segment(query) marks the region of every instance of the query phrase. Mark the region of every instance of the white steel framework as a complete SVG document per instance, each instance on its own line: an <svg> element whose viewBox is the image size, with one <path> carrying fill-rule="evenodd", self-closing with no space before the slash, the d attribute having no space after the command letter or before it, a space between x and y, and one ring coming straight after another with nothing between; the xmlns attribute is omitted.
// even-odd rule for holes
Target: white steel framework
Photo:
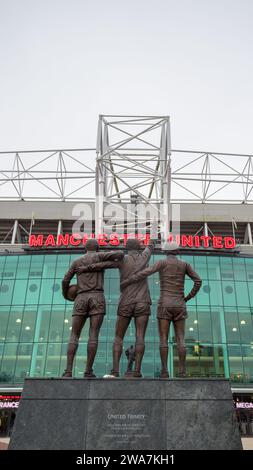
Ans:
<svg viewBox="0 0 253 470"><path fill-rule="evenodd" d="M170 127L169 116L122 116L100 115L98 124L96 169L96 204L95 217L96 233L102 233L104 228L104 212L105 202L111 203L128 201L140 204L153 204L153 209L158 212L157 219L162 221L164 234L168 233L168 209L170 198L170 156L171 152L170 139ZM138 218L138 224L142 223Z"/></svg>
<svg viewBox="0 0 253 470"><path fill-rule="evenodd" d="M253 155L181 150L170 149L170 129L168 116L115 116L101 115L99 119L96 148L23 151L10 151L0 152L0 200L40 200L73 201L94 200L99 197L104 201L117 202L130 202L135 197L150 203L154 203L169 200L174 203L186 202L213 203L238 203L253 204Z"/></svg>

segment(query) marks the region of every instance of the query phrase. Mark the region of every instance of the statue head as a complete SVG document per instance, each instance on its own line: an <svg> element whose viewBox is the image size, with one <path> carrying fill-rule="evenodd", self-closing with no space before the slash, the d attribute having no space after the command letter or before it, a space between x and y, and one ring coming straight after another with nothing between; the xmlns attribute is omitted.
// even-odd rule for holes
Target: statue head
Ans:
<svg viewBox="0 0 253 470"><path fill-rule="evenodd" d="M99 249L99 245L97 240L95 239L88 239L85 245L86 250L89 251L98 251Z"/></svg>
<svg viewBox="0 0 253 470"><path fill-rule="evenodd" d="M126 241L126 248L128 251L132 251L132 250L136 251L140 250L141 246L141 244L139 240L135 238L131 238Z"/></svg>
<svg viewBox="0 0 253 470"><path fill-rule="evenodd" d="M177 255L179 254L179 245L175 242L167 242L169 243L165 243L164 248L163 248L166 254Z"/></svg>

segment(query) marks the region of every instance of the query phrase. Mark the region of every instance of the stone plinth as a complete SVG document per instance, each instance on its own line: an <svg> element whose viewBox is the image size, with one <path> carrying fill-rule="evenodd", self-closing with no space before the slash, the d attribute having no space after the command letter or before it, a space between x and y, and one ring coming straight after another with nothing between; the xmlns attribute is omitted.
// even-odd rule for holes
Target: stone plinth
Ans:
<svg viewBox="0 0 253 470"><path fill-rule="evenodd" d="M110 450L142 450L237 449L242 449L229 381L224 379L73 379L26 379L20 405L15 422L9 449L47 449Z"/></svg>

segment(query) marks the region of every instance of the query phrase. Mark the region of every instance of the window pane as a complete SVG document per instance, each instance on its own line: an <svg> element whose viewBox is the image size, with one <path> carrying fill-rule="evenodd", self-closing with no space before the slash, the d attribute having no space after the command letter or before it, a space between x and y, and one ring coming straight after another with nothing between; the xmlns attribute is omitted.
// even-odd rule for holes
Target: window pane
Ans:
<svg viewBox="0 0 253 470"><path fill-rule="evenodd" d="M244 309L240 308L238 309L239 323L241 340L243 344L251 343L251 341L253 345L253 329L252 318L252 314L249 309Z"/></svg>
<svg viewBox="0 0 253 470"><path fill-rule="evenodd" d="M9 317L9 308L7 307L0 307L0 342L5 341L6 339L6 334Z"/></svg>
<svg viewBox="0 0 253 470"><path fill-rule="evenodd" d="M208 279L207 266L207 260L205 256L196 256L194 260L194 268L195 270L203 280L206 279L204 280Z"/></svg>
<svg viewBox="0 0 253 470"><path fill-rule="evenodd" d="M4 279L2 282L0 289L0 304L3 305L10 305L12 300L12 296L14 287L14 280Z"/></svg>
<svg viewBox="0 0 253 470"><path fill-rule="evenodd" d="M38 301L40 293L41 280L39 279L33 279L28 281L28 285L26 295L26 304L32 304L30 305L37 304L38 304Z"/></svg>
<svg viewBox="0 0 253 470"><path fill-rule="evenodd" d="M70 256L68 255L58 255L57 258L56 272L55 275L62 280L62 279L69 268L71 263L70 260Z"/></svg>
<svg viewBox="0 0 253 470"><path fill-rule="evenodd" d="M253 382L253 345L249 345L251 346L242 346L243 359L244 371L245 377L245 381L251 383Z"/></svg>
<svg viewBox="0 0 253 470"><path fill-rule="evenodd" d="M234 279L234 275L232 262L232 258L226 257L221 257L220 260L221 273L221 277L223 280L230 279Z"/></svg>
<svg viewBox="0 0 253 470"><path fill-rule="evenodd" d="M54 377L58 377L60 374L60 368L61 350L62 346L60 342L56 343L51 343L48 345L46 362L45 367L45 376Z"/></svg>
<svg viewBox="0 0 253 470"><path fill-rule="evenodd" d="M236 383L244 382L244 372L242 359L242 355L241 346L229 345L228 346L229 360L230 374L231 380Z"/></svg>
<svg viewBox="0 0 253 470"><path fill-rule="evenodd" d="M44 255L33 255L32 258L30 266L29 278L41 278L43 275L44 257L45 259Z"/></svg>
<svg viewBox="0 0 253 470"><path fill-rule="evenodd" d="M227 337L227 341L231 343L240 343L240 334L238 317L237 310L227 310L226 308L225 313L226 333Z"/></svg>
<svg viewBox="0 0 253 470"><path fill-rule="evenodd" d="M52 309L51 315L51 319L49 335L49 341L52 342L60 342L62 341L62 337L64 325L65 309L60 306L54 306Z"/></svg>
<svg viewBox="0 0 253 470"><path fill-rule="evenodd" d="M65 299L62 294L61 284L62 280L63 279L55 279L53 283L51 288L53 293L53 303L56 304L64 304L66 303Z"/></svg>
<svg viewBox="0 0 253 470"><path fill-rule="evenodd" d="M44 372L46 360L47 347L47 343L40 343L42 344L35 343L33 347L32 359L30 372L30 376L35 377L42 377L44 376Z"/></svg>
<svg viewBox="0 0 253 470"><path fill-rule="evenodd" d="M20 337L20 333L23 315L23 306L19 306L21 307L12 307L10 311L9 321L8 324L6 340L9 342L18 342Z"/></svg>
<svg viewBox="0 0 253 470"><path fill-rule="evenodd" d="M212 309L211 314L212 327L213 337L213 342L216 343L220 343L224 341L225 343L225 328L223 327L223 323L222 319L223 313L222 309Z"/></svg>
<svg viewBox="0 0 253 470"><path fill-rule="evenodd" d="M18 261L18 256L7 256L3 271L3 278L6 279L11 279L15 278L16 274L16 270Z"/></svg>
<svg viewBox="0 0 253 470"><path fill-rule="evenodd" d="M209 305L210 303L210 293L211 289L210 284L206 281L204 280L200 290L197 295L196 297L197 305Z"/></svg>
<svg viewBox="0 0 253 470"><path fill-rule="evenodd" d="M180 258L184 261L188 263L193 267L194 267L194 257L189 255L184 255ZM165 259L165 257L160 258L163 259Z"/></svg>
<svg viewBox="0 0 253 470"><path fill-rule="evenodd" d="M186 366L187 376L193 377L196 376L200 376L200 358L198 354L196 354L196 344L194 343L187 343L186 352ZM176 377L178 373L178 369L179 365L177 349L176 345L174 343L173 348L173 354L174 362L173 360L174 377Z"/></svg>
<svg viewBox="0 0 253 470"><path fill-rule="evenodd" d="M67 351L68 343L66 342L65 341L62 345L61 351L60 364L59 369L59 373L61 376L66 368L67 360Z"/></svg>
<svg viewBox="0 0 253 470"><path fill-rule="evenodd" d="M236 295L237 301L238 306L249 306L249 298L247 284L246 282L235 282L236 291Z"/></svg>
<svg viewBox="0 0 253 470"><path fill-rule="evenodd" d="M42 304L52 304L53 292L52 286L53 288L54 280L52 279L43 279L41 284L40 297L39 303Z"/></svg>
<svg viewBox="0 0 253 470"><path fill-rule="evenodd" d="M253 258L245 258L245 264L247 277L248 281L253 281Z"/></svg>
<svg viewBox="0 0 253 470"><path fill-rule="evenodd" d="M222 291L221 286L221 282L212 280L213 281L210 281L208 286L207 287L210 291L209 296L210 294L210 303L212 306L217 305L223 305ZM203 285L202 289L205 289Z"/></svg>
<svg viewBox="0 0 253 470"><path fill-rule="evenodd" d="M203 344L201 349L199 353L200 357L200 370L201 376L214 377L220 376L224 377L225 373L224 372L224 367L223 348L219 345L214 346Z"/></svg>
<svg viewBox="0 0 253 470"><path fill-rule="evenodd" d="M207 260L208 272L209 279L218 280L222 279L221 278L220 269L220 259L219 257L211 256L207 256Z"/></svg>
<svg viewBox="0 0 253 470"><path fill-rule="evenodd" d="M76 377L83 377L83 376L85 369L87 357L87 343L82 343L84 342L80 343L76 357L75 364L74 372Z"/></svg>
<svg viewBox="0 0 253 470"><path fill-rule="evenodd" d="M6 256L4 256L0 255L0 278L2 278L4 273L4 267L6 259Z"/></svg>
<svg viewBox="0 0 253 470"><path fill-rule="evenodd" d="M12 304L15 305L20 305L25 303L26 290L27 286L27 280L16 280L15 282L13 294Z"/></svg>
<svg viewBox="0 0 253 470"><path fill-rule="evenodd" d="M186 297L190 292L192 290L193 284L192 280L191 280L188 278L186 278L185 281L185 287L184 292ZM187 306L195 306L196 304L196 298L198 297L194 297L194 298L187 302ZM203 303L206 299L206 297L203 297L202 293L202 289L201 289L198 294L198 296L201 295L201 299L198 298L198 304L201 300ZM209 297L208 295L208 299L209 301Z"/></svg>
<svg viewBox="0 0 253 470"><path fill-rule="evenodd" d="M190 308L188 308L188 317L186 321L185 328L185 339L187 343L192 343L196 341L199 341L198 326L198 319L196 311L196 309ZM173 331L172 342L176 342L174 331L173 327Z"/></svg>
<svg viewBox="0 0 253 470"><path fill-rule="evenodd" d="M245 263L244 258L234 258L233 261L233 268L235 280L240 281L245 281L246 279L246 274Z"/></svg>
<svg viewBox="0 0 253 470"><path fill-rule="evenodd" d="M248 289L250 302L250 306L253 307L253 282L249 282L248 285Z"/></svg>
<svg viewBox="0 0 253 470"><path fill-rule="evenodd" d="M72 306L67 306L64 314L63 337L63 342L68 342L70 335L71 331L72 319ZM87 331L87 329L83 329L82 334L82 340L86 340L87 338L87 334L85 334L85 331Z"/></svg>
<svg viewBox="0 0 253 470"><path fill-rule="evenodd" d="M224 305L229 306L236 306L235 289L235 287L234 282L230 281L225 281L223 282L222 283L222 288L224 303Z"/></svg>
<svg viewBox="0 0 253 470"><path fill-rule="evenodd" d="M29 276L29 269L32 257L29 255L22 255L24 256L19 256L18 261L17 269L16 274L16 279L27 279Z"/></svg>
<svg viewBox="0 0 253 470"><path fill-rule="evenodd" d="M29 343L34 341L35 327L37 312L35 308L33 307L26 306L24 310L23 319L21 328L21 332L20 341Z"/></svg>
<svg viewBox="0 0 253 470"><path fill-rule="evenodd" d="M199 340L201 342L211 342L213 338L212 333L212 327L211 323L210 310L208 309L202 309L198 308L198 320Z"/></svg>
<svg viewBox="0 0 253 470"><path fill-rule="evenodd" d="M45 255L43 269L43 278L54 278L55 276L56 267L57 261L57 255Z"/></svg>
<svg viewBox="0 0 253 470"><path fill-rule="evenodd" d="M12 383L14 379L14 374L16 362L18 346L18 343L6 343L5 346L3 354L1 370L1 382L3 382Z"/></svg>
<svg viewBox="0 0 253 470"><path fill-rule="evenodd" d="M29 344L21 343L18 348L17 355L16 367L15 372L15 381L18 383L23 382L25 377L29 376L30 369L30 365L32 353L32 344Z"/></svg>
<svg viewBox="0 0 253 470"><path fill-rule="evenodd" d="M44 343L44 342L48 341L49 328L50 324L51 311L51 307L47 306L39 306L38 308L38 312L36 321L35 332L35 341Z"/></svg>

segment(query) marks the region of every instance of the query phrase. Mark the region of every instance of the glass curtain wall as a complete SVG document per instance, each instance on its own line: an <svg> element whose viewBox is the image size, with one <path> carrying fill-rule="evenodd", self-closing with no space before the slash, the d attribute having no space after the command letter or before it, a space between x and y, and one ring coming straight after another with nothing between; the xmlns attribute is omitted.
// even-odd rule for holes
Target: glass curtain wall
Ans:
<svg viewBox="0 0 253 470"><path fill-rule="evenodd" d="M71 328L71 317L73 304L64 300L61 293L61 281L71 262L81 254L61 254L0 256L0 383L21 384L26 376L43 377L60 376L65 368L67 344ZM202 288L197 297L187 303L189 316L186 323L187 367L188 375L194 377L230 377L234 383L253 383L253 258L195 255L182 257L185 261L190 262L203 280ZM98 352L95 365L95 372L99 376L109 373L112 365L112 347L119 294L119 274L117 269L106 271L105 280L105 293L107 304L107 311L101 331ZM159 343L156 316L157 303L159 296L159 277L155 273L149 280L152 303L152 315L149 321L146 337L146 349L143 365L143 375L149 377L157 376L160 370ZM83 330L75 363L75 377L82 377L85 365L88 329L88 322ZM172 377L177 375L178 361L173 326L170 335L170 373ZM134 324L132 321L126 335L124 345L125 351L135 340ZM125 373L127 361L123 352L121 368L121 373ZM186 279L185 293L189 292L192 286L192 280ZM151 260L150 265L165 255L154 254Z"/></svg>

